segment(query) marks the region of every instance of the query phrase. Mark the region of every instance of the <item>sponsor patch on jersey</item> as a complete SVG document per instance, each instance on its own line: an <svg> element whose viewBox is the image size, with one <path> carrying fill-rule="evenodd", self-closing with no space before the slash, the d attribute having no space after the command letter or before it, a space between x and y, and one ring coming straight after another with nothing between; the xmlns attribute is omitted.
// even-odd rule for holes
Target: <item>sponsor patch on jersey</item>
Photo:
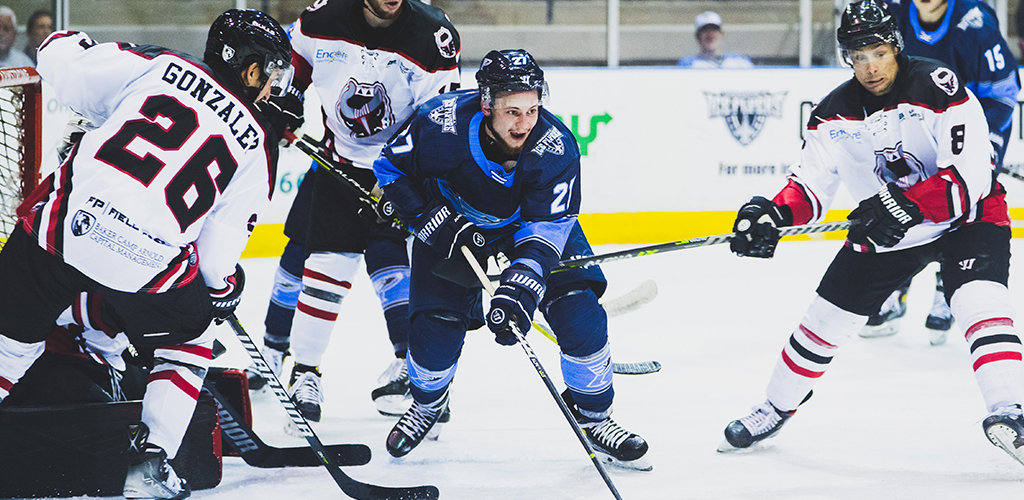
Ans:
<svg viewBox="0 0 1024 500"><path fill-rule="evenodd" d="M82 236L88 233L92 228L96 221L96 217L89 213L79 209L74 216L71 223L71 228L73 236Z"/></svg>
<svg viewBox="0 0 1024 500"><path fill-rule="evenodd" d="M708 108L708 118L723 117L732 135L740 144L745 146L749 144L758 136L769 117L781 119L783 103L788 92L775 93L769 92L739 93L725 92L717 93L703 92Z"/></svg>
<svg viewBox="0 0 1024 500"><path fill-rule="evenodd" d="M337 62L342 64L347 63L348 55L347 53L341 50L336 50L332 51L321 49L317 49L315 55L315 62L320 63L328 63Z"/></svg>
<svg viewBox="0 0 1024 500"><path fill-rule="evenodd" d="M983 15L979 7L975 6L965 14L957 24L957 28L965 32L968 28L981 29L984 25L984 20Z"/></svg>
<svg viewBox="0 0 1024 500"><path fill-rule="evenodd" d="M441 133L449 133L457 136L456 121L456 107L457 97L452 97L454 98L442 100L442 104L429 112L428 117L433 123L442 126Z"/></svg>
<svg viewBox="0 0 1024 500"><path fill-rule="evenodd" d="M948 95L953 96L959 90L959 83L956 74L948 68L941 67L934 70L930 75L934 83Z"/></svg>
<svg viewBox="0 0 1024 500"><path fill-rule="evenodd" d="M455 40L450 30L448 30L445 26L441 26L434 34L434 38L440 54L445 58L454 58L457 52L455 45Z"/></svg>
<svg viewBox="0 0 1024 500"><path fill-rule="evenodd" d="M531 151L533 153L539 156L543 156L545 152L550 152L557 155L563 155L565 151L565 146L562 140L563 134L554 127L550 127L544 134Z"/></svg>

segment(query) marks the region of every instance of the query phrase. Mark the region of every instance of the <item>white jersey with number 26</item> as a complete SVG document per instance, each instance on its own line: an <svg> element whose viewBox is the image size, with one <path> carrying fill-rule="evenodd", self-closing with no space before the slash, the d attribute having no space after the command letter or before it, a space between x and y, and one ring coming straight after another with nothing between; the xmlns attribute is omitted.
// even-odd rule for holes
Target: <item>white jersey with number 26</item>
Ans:
<svg viewBox="0 0 1024 500"><path fill-rule="evenodd" d="M86 133L67 159L32 195L19 210L23 225L43 247L100 284L119 291L163 292L184 285L201 274L208 286L222 289L225 278L232 274L258 215L268 204L274 183L274 164L265 132L252 105L233 82L227 86L215 80L210 69L190 56L159 47L114 43L97 44L80 32L56 32L39 49L38 72L53 87L58 101L90 120L97 128Z"/></svg>

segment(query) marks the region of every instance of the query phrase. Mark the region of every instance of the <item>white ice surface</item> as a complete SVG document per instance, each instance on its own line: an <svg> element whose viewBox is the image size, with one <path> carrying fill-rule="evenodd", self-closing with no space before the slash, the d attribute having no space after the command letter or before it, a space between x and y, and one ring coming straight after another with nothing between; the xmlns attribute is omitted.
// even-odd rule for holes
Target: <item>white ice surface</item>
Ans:
<svg viewBox="0 0 1024 500"><path fill-rule="evenodd" d="M980 426L986 412L973 376L967 347L956 325L946 345L930 347L923 324L933 299L935 264L914 280L902 332L886 339L856 339L843 347L815 389L815 394L780 433L758 450L732 454L716 453L725 425L764 400L764 388L782 345L799 321L840 241L782 242L773 260L738 259L723 245L631 259L603 266L610 283L608 297L617 297L650 277L657 281L660 296L640 310L609 320L614 361L658 360L664 367L658 374L616 377L615 420L648 440L652 473L608 470L623 499L995 499L1024 497L1024 468L986 440ZM442 499L611 499L608 490L521 348L498 346L487 329L469 332L453 387L452 418L436 442L426 441L401 461L390 458L383 442L395 420L378 415L369 395L392 356L380 308L368 279L362 271L344 303L323 367L325 396L323 421L313 426L323 443L367 443L373 451L369 465L342 469L357 480L388 486L437 485ZM194 492L192 497L231 500L345 498L324 468L255 469L231 457L225 458L223 480L215 489ZM238 315L258 344L276 259L243 260L249 282ZM254 428L263 440L277 446L302 446L305 441L282 433L286 415L270 392L254 395ZM556 346L534 331L528 338L558 387L562 387ZM249 359L226 325L219 336L230 351L214 364L243 367ZM1010 284L1016 310L1023 311L1020 280ZM1015 239L1013 270L1020 269L1024 243ZM601 253L624 247L599 247Z"/></svg>

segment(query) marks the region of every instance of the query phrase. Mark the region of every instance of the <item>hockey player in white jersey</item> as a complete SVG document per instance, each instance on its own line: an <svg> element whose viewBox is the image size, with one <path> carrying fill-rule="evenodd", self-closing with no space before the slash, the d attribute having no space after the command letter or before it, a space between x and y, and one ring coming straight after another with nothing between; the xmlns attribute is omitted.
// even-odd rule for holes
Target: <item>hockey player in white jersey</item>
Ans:
<svg viewBox="0 0 1024 500"><path fill-rule="evenodd" d="M839 348L855 335L893 290L936 258L943 262L945 293L957 323L963 327L970 350L974 373L988 414L981 424L990 441L1024 465L1024 417L1020 406L1024 400L1021 342L1013 327L1013 311L1007 287L1010 249L1010 222L1003 187L994 179L986 118L976 96L961 85L954 72L935 61L902 55L903 42L892 15L876 0L862 0L846 7L837 36L844 58L853 68L855 77L836 88L815 107L808 122L800 161L791 169L788 184L771 200L756 196L738 211L731 248L739 255L768 258L774 254L779 226L821 221L842 182L859 205L849 216L851 223L847 241L824 275L808 311L785 345L767 387L767 400L754 408L753 413L727 424L722 451L748 447L777 433L810 394L815 382L824 374Z"/></svg>
<svg viewBox="0 0 1024 500"><path fill-rule="evenodd" d="M158 357L144 400L143 422L130 428L129 470L123 494L129 498L185 498L190 492L166 461L177 452L211 356L213 335L207 329L213 319L227 317L238 303L244 282L238 260L259 215L268 204L275 183L276 140L268 137L262 117L252 104L267 98L273 87L286 88L290 77L290 43L279 23L258 11L229 10L212 23L203 62L166 48L118 43L98 44L81 32L55 32L40 46L38 72L53 88L57 99L97 127L85 133L59 168L40 185L18 209L20 221L0 255L0 400L42 352L45 339L53 332L56 320L84 292L103 297L88 315L111 332L123 331L138 348L156 348Z"/></svg>
<svg viewBox="0 0 1024 500"><path fill-rule="evenodd" d="M418 105L439 94L459 88L459 35L442 11L416 0L330 0L316 2L305 10L291 28L296 90L281 99L274 98L269 102L292 116L292 126L301 122L302 105L296 100L312 83L321 102L325 124L324 155L334 161L337 167L370 192L376 181L371 168L382 147ZM284 227L290 240L281 258L265 322L264 355L278 372L289 347L294 359L290 380L295 405L309 421L321 420L321 362L340 311L364 255L368 275L381 302L395 358L381 380L385 384L370 393L381 414L399 416L411 405L406 364L410 268L407 246L410 234L407 228L377 218L373 210L359 202L332 174L321 168L306 173Z"/></svg>

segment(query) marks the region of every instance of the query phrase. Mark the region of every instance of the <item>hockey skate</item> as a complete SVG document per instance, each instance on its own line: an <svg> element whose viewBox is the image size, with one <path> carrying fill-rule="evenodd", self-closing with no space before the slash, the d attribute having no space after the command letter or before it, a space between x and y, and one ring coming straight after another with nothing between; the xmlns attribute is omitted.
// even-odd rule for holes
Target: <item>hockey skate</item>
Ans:
<svg viewBox="0 0 1024 500"><path fill-rule="evenodd" d="M947 333L950 329L954 320L950 309L945 298L941 274L937 272L936 277L937 282L935 296L932 308L926 320L925 326L928 331L930 344L934 346L945 344Z"/></svg>
<svg viewBox="0 0 1024 500"><path fill-rule="evenodd" d="M290 379L290 393L295 406L305 419L312 422L319 422L321 418L321 408L320 404L323 400L321 388L321 374L316 367L296 363L293 368Z"/></svg>
<svg viewBox="0 0 1024 500"><path fill-rule="evenodd" d="M265 345L262 350L262 354L269 368L280 378L282 371L283 361L288 353ZM254 364L252 364L244 370L247 376L249 389L254 391L263 389L266 385L266 381Z"/></svg>
<svg viewBox="0 0 1024 500"><path fill-rule="evenodd" d="M870 316L866 324L857 334L863 338L873 338L890 336L895 334L899 331L901 319L906 313L906 300L909 284L894 291L881 307L879 313Z"/></svg>
<svg viewBox="0 0 1024 500"><path fill-rule="evenodd" d="M758 442L775 436L787 420L794 414L795 410L787 412L780 411L767 401L755 407L752 413L740 419L730 422L724 430L725 440L718 448L718 452L729 452L748 448Z"/></svg>
<svg viewBox="0 0 1024 500"><path fill-rule="evenodd" d="M400 417L408 410L412 403L406 358L400 358L394 360L378 380L385 384L373 390L371 396L376 405L378 412L382 415L392 417Z"/></svg>
<svg viewBox="0 0 1024 500"><path fill-rule="evenodd" d="M437 440L440 434L441 426L449 421L451 415L448 408L449 394L447 390L438 400L428 404L423 404L413 401L410 408L400 419L390 432L386 440L386 446L388 453L397 458L404 456L421 443L423 439Z"/></svg>
<svg viewBox="0 0 1024 500"><path fill-rule="evenodd" d="M989 440L996 446L1002 449L1024 466L1024 416L1020 405L999 408L983 420L983 428Z"/></svg>
<svg viewBox="0 0 1024 500"><path fill-rule="evenodd" d="M122 495L127 499L153 500L160 499L181 500L190 496L190 489L186 481L178 478L174 470L167 461L166 452L158 446L148 443L149 429L144 423L128 425L129 444L128 457L128 469Z"/></svg>
<svg viewBox="0 0 1024 500"><path fill-rule="evenodd" d="M603 463L623 469L643 471L650 471L654 468L645 455L649 447L646 441L642 437L623 428L610 418L595 420L585 417L579 410L570 392L567 388L561 396L578 424L590 442L595 453Z"/></svg>

